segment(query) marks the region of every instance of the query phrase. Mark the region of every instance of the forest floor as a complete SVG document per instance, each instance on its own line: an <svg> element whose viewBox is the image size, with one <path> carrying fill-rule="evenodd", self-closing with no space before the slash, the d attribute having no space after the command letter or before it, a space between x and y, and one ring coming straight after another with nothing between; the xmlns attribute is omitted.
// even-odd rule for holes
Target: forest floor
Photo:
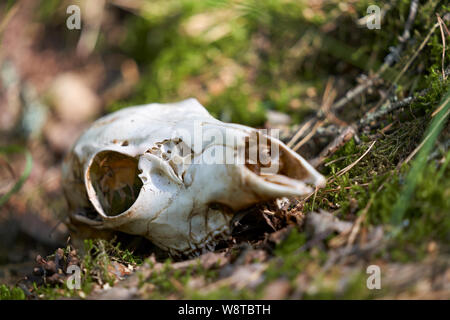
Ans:
<svg viewBox="0 0 450 320"><path fill-rule="evenodd" d="M66 25L68 1L8 1L0 6L0 299L235 299L450 299L450 128L449 43L450 7L439 1L399 0L380 4L380 30L367 27L373 23L365 17L371 1L251 1L110 1L82 2L82 30L67 30ZM327 178L327 185L303 198L285 198L248 208L234 227L232 237L213 251L188 260L173 259L147 241L120 235L113 241L86 239L84 248L73 248L64 222L68 212L60 180L60 163L80 133L97 117L134 104L178 101L195 96L217 119L256 127L280 129L282 140L299 153ZM71 290L66 286L68 265L81 267L81 290ZM379 288L375 277L379 269L381 282Z"/></svg>

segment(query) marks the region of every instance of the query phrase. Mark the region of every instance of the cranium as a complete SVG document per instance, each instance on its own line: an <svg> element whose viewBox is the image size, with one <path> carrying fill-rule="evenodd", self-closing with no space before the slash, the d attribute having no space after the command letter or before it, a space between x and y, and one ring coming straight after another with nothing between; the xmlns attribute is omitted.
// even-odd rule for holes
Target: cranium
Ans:
<svg viewBox="0 0 450 320"><path fill-rule="evenodd" d="M321 187L325 184L325 179L301 157L276 138L255 129L241 125L224 123L212 117L196 99L189 99L178 103L164 104L151 104L127 108L110 114L98 120L79 138L63 164L63 186L69 205L70 225L73 236L85 236L88 230L90 236L100 236L113 230L148 238L156 245L174 255L190 255L207 250L212 250L217 242L230 234L230 222L235 212L257 203L287 196L301 196L312 191L309 185Z"/></svg>

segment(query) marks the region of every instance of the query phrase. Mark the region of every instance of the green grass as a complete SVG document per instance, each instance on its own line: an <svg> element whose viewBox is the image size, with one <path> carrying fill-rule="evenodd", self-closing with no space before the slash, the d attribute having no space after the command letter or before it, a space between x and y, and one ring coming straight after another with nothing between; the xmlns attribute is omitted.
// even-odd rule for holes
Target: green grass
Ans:
<svg viewBox="0 0 450 320"><path fill-rule="evenodd" d="M64 297L69 298L73 297L80 298L84 298L88 296L96 286L103 286L107 284L112 287L118 281L116 276L108 268L115 262L121 263L125 266L130 265L136 267L143 264L143 259L127 249L122 249L121 244L114 240L109 241L98 239L86 239L85 242L84 254L80 257L81 281L81 289L70 289L64 284L55 285L45 284L38 286L34 283L31 292L35 298L55 300ZM18 291L24 292L19 287L15 287L10 290L17 297ZM69 245L63 252L66 257L72 249ZM53 259L55 255L51 255L46 258L47 261ZM7 290L2 287L1 290Z"/></svg>
<svg viewBox="0 0 450 320"><path fill-rule="evenodd" d="M25 153L25 165L22 173L12 188L7 192L3 195L0 196L0 207L4 205L8 201L11 196L19 191L28 178L31 173L32 166L33 162L32 157L30 152L20 146L15 145L11 145L6 147L0 147L0 158L3 153L5 155L13 153Z"/></svg>
<svg viewBox="0 0 450 320"><path fill-rule="evenodd" d="M25 294L22 289L21 289L17 287L10 288L5 285L1 284L0 287L0 300L25 300Z"/></svg>

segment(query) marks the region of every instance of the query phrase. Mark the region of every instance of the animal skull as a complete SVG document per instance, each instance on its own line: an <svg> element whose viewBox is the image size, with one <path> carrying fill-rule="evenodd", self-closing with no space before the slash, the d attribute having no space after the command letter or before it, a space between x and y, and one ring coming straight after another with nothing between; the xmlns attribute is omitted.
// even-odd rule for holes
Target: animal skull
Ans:
<svg viewBox="0 0 450 320"><path fill-rule="evenodd" d="M213 118L197 100L189 99L178 103L164 104L152 104L127 108L108 115L96 121L78 140L63 164L63 181L64 191L69 204L69 226L72 231L72 237L100 237L112 231L119 231L148 238L156 245L174 255L192 255L208 249L213 250L218 241L229 236L231 220L235 212L256 203L286 196L302 196L312 191L307 184L322 187L326 180L300 156L277 139L252 128L240 125L224 123Z"/></svg>

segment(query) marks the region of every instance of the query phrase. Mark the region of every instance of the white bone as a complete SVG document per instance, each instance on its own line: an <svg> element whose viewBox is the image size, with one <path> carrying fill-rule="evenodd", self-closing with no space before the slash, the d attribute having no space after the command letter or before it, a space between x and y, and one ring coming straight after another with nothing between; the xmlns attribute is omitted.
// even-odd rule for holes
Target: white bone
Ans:
<svg viewBox="0 0 450 320"><path fill-rule="evenodd" d="M63 183L70 210L69 214L73 223L101 230L121 231L130 234L144 236L160 247L174 254L191 255L206 249L212 250L219 239L226 238L230 233L230 222L234 213L256 203L286 196L302 196L312 191L309 185L323 187L326 180L300 156L277 139L261 133L254 129L240 125L224 123L213 118L197 100L189 99L177 103L167 104L152 104L127 108L108 115L96 121L78 140L63 165ZM281 166L278 172L270 173L262 172L268 168L255 162L261 172L255 172L242 161L242 151L252 135L271 142L270 152L279 154L271 160ZM110 213L118 208L113 202L132 199L123 212ZM210 158L221 154L226 163L207 163ZM208 133L208 140L198 134L199 130ZM136 180L143 185L136 190Z"/></svg>

